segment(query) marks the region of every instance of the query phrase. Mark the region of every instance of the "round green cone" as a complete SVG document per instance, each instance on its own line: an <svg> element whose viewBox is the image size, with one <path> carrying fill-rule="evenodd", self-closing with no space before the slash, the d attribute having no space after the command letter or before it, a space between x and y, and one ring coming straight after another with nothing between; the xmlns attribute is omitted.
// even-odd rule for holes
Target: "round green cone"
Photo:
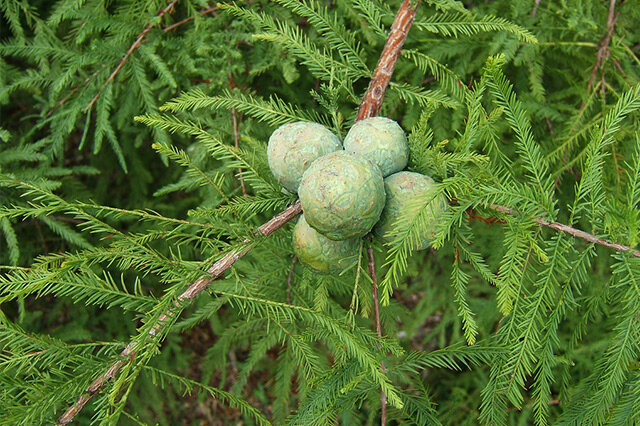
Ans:
<svg viewBox="0 0 640 426"><path fill-rule="evenodd" d="M296 193L303 173L310 164L318 158L326 154L342 149L342 144L339 138L328 129L320 124L309 122L293 122L281 126L273 132L269 139L267 150L269 167L276 178L285 188L292 192Z"/></svg>
<svg viewBox="0 0 640 426"><path fill-rule="evenodd" d="M377 165L381 170L384 177L403 170L408 163L409 149L405 133L398 123L385 117L372 117L357 122L352 126L344 140L344 148L347 152L362 156Z"/></svg>
<svg viewBox="0 0 640 426"><path fill-rule="evenodd" d="M294 251L301 263L320 273L327 274L336 274L351 266L357 259L358 250L359 244L356 238L339 241L335 241L327 238L310 227L306 221L304 215L302 215L294 228L293 237L293 245Z"/></svg>
<svg viewBox="0 0 640 426"><path fill-rule="evenodd" d="M395 225L401 215L408 210L414 200L418 197L425 196L435 188L435 182L428 176L413 172L403 171L387 177L384 182L386 197L386 203L379 221L374 228L374 233L386 242L392 241L402 231ZM424 227L425 232L420 235L416 249L421 250L428 247L433 239L438 221L449 206L444 195L438 195L428 206L427 222Z"/></svg>
<svg viewBox="0 0 640 426"><path fill-rule="evenodd" d="M315 161L304 173L299 189L300 202L307 221L311 227L332 240L342 240L354 237L361 237L368 233L378 220L385 202L384 184L380 169L364 158L352 155L343 151L338 151L326 155Z"/></svg>

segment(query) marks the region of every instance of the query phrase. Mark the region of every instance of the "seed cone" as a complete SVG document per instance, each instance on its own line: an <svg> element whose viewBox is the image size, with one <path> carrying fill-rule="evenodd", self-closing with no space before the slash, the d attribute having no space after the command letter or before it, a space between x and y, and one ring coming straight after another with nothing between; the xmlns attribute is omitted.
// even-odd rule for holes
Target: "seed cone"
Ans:
<svg viewBox="0 0 640 426"><path fill-rule="evenodd" d="M435 182L428 176L413 172L403 171L387 177L384 182L386 197L386 203L379 221L374 228L374 233L387 243L393 240L402 232L402 227L396 222L404 214L412 214L411 209L415 207L415 203L418 198L427 199L435 188ZM420 223L421 232L415 248L421 250L429 247L433 239L438 221L449 205L443 195L437 195L427 206L426 223Z"/></svg>
<svg viewBox="0 0 640 426"><path fill-rule="evenodd" d="M356 238L339 241L335 241L327 238L310 227L302 214L294 229L293 236L293 245L294 251L301 263L302 263L318 272L325 274L335 274L340 272L353 264L357 260L358 242Z"/></svg>
<svg viewBox="0 0 640 426"><path fill-rule="evenodd" d="M395 121L385 117L373 117L356 122L351 128L344 140L344 148L347 152L364 157L379 167L384 177L403 170L408 163L409 149L405 132Z"/></svg>
<svg viewBox="0 0 640 426"><path fill-rule="evenodd" d="M338 240L363 236L368 233L378 220L385 203L384 183L380 170L366 159L342 151L338 151L326 155L315 161L305 172L299 188L299 195L303 211L309 225L329 239Z"/></svg>
<svg viewBox="0 0 640 426"><path fill-rule="evenodd" d="M339 138L328 129L320 124L300 121L286 124L281 126L273 132L269 139L267 150L269 167L276 178L285 188L292 192L297 192L303 173L315 160L331 152L342 150L342 144Z"/></svg>

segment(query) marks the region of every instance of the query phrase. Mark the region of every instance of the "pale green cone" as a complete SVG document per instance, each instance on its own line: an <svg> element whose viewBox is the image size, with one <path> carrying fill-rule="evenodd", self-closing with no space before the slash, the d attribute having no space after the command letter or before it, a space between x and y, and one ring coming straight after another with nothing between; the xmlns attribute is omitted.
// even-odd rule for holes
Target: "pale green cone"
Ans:
<svg viewBox="0 0 640 426"><path fill-rule="evenodd" d="M331 152L342 150L342 144L339 138L328 129L320 124L300 121L286 124L281 126L273 132L269 139L267 152L269 167L276 178L287 190L296 193L303 173L313 161L322 156Z"/></svg>
<svg viewBox="0 0 640 426"><path fill-rule="evenodd" d="M385 203L384 183L380 170L366 159L342 151L338 151L326 155L315 161L305 172L299 188L299 195L303 211L309 225L328 238L335 240L342 240L353 237L361 237L368 233L378 220Z"/></svg>
<svg viewBox="0 0 640 426"><path fill-rule="evenodd" d="M306 221L303 214L294 228L293 237L293 245L294 251L300 262L310 268L318 272L325 274L336 274L353 265L357 259L359 244L357 238L353 238L339 241L332 240L327 238L310 227Z"/></svg>
<svg viewBox="0 0 640 426"><path fill-rule="evenodd" d="M404 130L394 121L385 117L372 117L357 122L352 126L344 140L344 148L347 152L362 156L377 165L381 170L383 178L404 169L408 163L409 149L406 136Z"/></svg>
<svg viewBox="0 0 640 426"><path fill-rule="evenodd" d="M392 241L402 230L396 225L399 218L409 207L416 198L425 196L435 189L435 182L428 176L413 172L403 171L387 177L384 182L386 197L386 203L379 221L374 228L374 233L386 242ZM429 247L434 236L438 221L449 206L444 195L438 195L428 206L427 223L422 224L424 231L419 237L416 249L421 250Z"/></svg>

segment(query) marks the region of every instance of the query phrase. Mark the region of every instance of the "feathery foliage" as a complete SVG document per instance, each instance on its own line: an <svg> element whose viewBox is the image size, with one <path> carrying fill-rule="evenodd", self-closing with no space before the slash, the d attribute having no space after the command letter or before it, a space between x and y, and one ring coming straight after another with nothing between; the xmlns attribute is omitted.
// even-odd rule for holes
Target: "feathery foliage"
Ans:
<svg viewBox="0 0 640 426"><path fill-rule="evenodd" d="M76 417L78 423L134 424L216 423L271 424L378 424L382 391L387 398L387 421L410 424L633 424L639 422L640 260L630 252L613 250L551 228L557 222L636 249L640 239L640 63L637 1L617 2L611 16L608 2L576 0L558 2L425 0L418 8L415 22L402 49L380 114L397 120L408 133L410 152L409 170L431 175L437 183L433 191L411 201L395 225L399 231L393 242L361 241L357 265L337 276L319 276L293 260L290 223L266 237L253 230L297 199L279 186L267 167L266 140L278 125L299 120L322 123L342 138L350 128L401 1L357 0L298 0L215 2L204 1L60 0L55 2L8 0L0 2L0 410L3 425L53 423L99 375L119 360L121 369ZM218 259L247 253L193 301L179 296ZM430 219L429 202L442 193L451 201L429 250L414 250ZM367 272L368 244L373 248L379 287L382 336L375 334L372 280ZM134 356L120 357L127 343Z"/></svg>

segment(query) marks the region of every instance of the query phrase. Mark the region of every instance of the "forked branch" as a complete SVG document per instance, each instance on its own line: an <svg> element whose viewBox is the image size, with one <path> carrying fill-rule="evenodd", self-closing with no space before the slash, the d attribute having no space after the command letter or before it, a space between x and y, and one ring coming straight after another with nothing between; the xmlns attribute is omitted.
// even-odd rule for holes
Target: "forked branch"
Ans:
<svg viewBox="0 0 640 426"><path fill-rule="evenodd" d="M598 49L596 53L596 60L593 67L587 87L587 92L589 92L594 82L599 67L602 73L602 85L601 89L603 94L605 93L604 74L604 65L609 55L609 49L612 36L614 32L615 26L620 13L615 11L616 5L616 0L610 0L607 21L607 31L598 46ZM625 1L621 0L620 5Z"/></svg>
<svg viewBox="0 0 640 426"><path fill-rule="evenodd" d="M111 83L132 54L142 43L144 39L151 29L155 26L155 22L149 22L131 46L130 46L125 55L109 76L101 88L90 102L84 110L88 112L98 99L103 89L110 83ZM172 0L166 7L158 12L158 17L161 18L167 13L172 11L172 9L178 0Z"/></svg>

